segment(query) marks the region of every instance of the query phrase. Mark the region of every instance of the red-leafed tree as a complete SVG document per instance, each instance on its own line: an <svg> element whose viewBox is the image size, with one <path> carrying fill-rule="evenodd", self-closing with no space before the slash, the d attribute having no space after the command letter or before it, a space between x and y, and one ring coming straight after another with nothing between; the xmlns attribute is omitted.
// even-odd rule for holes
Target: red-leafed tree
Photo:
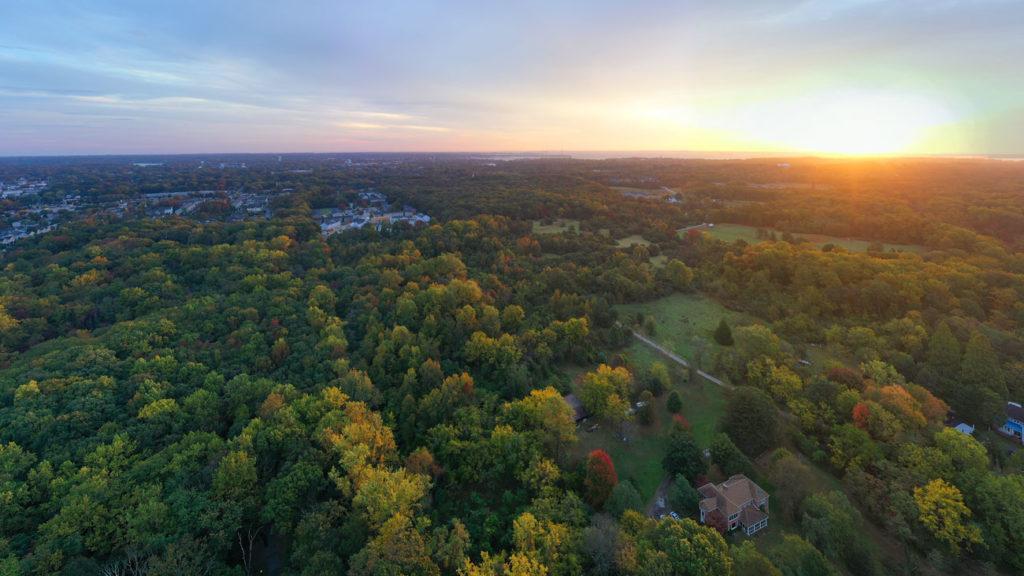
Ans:
<svg viewBox="0 0 1024 576"><path fill-rule="evenodd" d="M611 459L607 453L599 449L589 453L585 480L586 498L588 502L596 508L601 509L618 483L618 477Z"/></svg>
<svg viewBox="0 0 1024 576"><path fill-rule="evenodd" d="M855 425L862 430L866 430L868 425L868 420L870 413L869 407L864 402L858 402L853 409L852 414Z"/></svg>
<svg viewBox="0 0 1024 576"><path fill-rule="evenodd" d="M673 414L673 423L674 429L687 432L691 432L691 423L685 418L680 414Z"/></svg>
<svg viewBox="0 0 1024 576"><path fill-rule="evenodd" d="M707 515L705 519L705 524L717 530L720 534L724 535L728 532L729 524L724 515L719 510L714 510Z"/></svg>

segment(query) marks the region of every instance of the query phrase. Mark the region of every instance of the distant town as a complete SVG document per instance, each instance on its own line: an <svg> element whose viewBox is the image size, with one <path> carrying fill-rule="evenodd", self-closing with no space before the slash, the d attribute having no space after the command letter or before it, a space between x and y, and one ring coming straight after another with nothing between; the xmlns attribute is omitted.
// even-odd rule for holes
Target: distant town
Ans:
<svg viewBox="0 0 1024 576"><path fill-rule="evenodd" d="M388 199L381 193L373 191L365 191L358 194L359 205L346 208L322 209L314 211L314 216L320 224L322 233L326 237L342 231L371 225L379 228L385 223L392 223L405 222L412 225L430 222L430 217L407 205L402 206L399 210L389 204Z"/></svg>
<svg viewBox="0 0 1024 576"><path fill-rule="evenodd" d="M107 195L100 196L54 191L49 181L25 176L0 180L0 247L6 247L20 240L58 229L61 225L82 217L103 215L109 218L125 219L136 218L188 217L204 222L238 222L255 219L271 219L274 215L273 200L293 193L292 187L273 190L250 190L243 184L232 190L193 190L150 192L144 191L115 199ZM372 226L380 229L386 224L406 223L412 225L429 223L432 218L411 206L392 203L386 195L371 188L350 192L344 197L352 201L339 201L334 206L315 209L313 215L325 237L349 230ZM203 161L198 168L239 169L248 169L245 163L219 163L209 166ZM145 163L133 162L133 169L163 166L163 163ZM309 174L312 169L292 169L289 174Z"/></svg>

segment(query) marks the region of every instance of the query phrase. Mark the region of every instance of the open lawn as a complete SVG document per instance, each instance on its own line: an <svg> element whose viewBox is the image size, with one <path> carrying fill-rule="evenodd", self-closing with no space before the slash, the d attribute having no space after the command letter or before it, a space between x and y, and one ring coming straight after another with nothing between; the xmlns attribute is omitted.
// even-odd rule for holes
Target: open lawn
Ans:
<svg viewBox="0 0 1024 576"><path fill-rule="evenodd" d="M726 242L732 242L738 239L742 239L751 244L767 241L756 236L757 227L735 224L717 224L713 227L701 229ZM866 252L870 242L865 240L850 239L823 235L807 234L794 234L795 237L806 239L820 248L827 244L831 244L842 247L851 252ZM885 251L897 250L903 252L922 253L924 248L916 245L884 244ZM780 238L783 232L765 228L766 232L773 232Z"/></svg>
<svg viewBox="0 0 1024 576"><path fill-rule="evenodd" d="M611 457L620 479L629 479L637 488L645 502L652 498L665 474L660 463L667 449L668 437L672 430L672 419L665 405L668 394L668 390L655 400L654 420L649 427L630 422L623 427L591 418L581 425L577 432L579 440L569 454L573 461L584 460L591 450L602 449ZM702 447L709 447L717 421L724 412L725 390L701 379L696 385L686 382L686 374L671 368L673 379L673 389L677 390L683 400L682 416L690 422L696 442ZM650 364L639 364L639 354L630 354L636 368L645 368ZM586 431L595 424L599 427L591 432ZM627 441L622 440L624 430Z"/></svg>
<svg viewBox="0 0 1024 576"><path fill-rule="evenodd" d="M631 325L637 312L644 317L653 316L656 328L655 334L647 336L663 347L689 361L693 360L692 346L694 338L699 338L707 344L705 359L709 358L717 345L711 336L723 317L732 328L740 325L756 323L757 319L726 308L713 299L705 295L676 293L664 298L646 303L623 305L618 307L622 324ZM706 369L707 361L702 367Z"/></svg>
<svg viewBox="0 0 1024 576"><path fill-rule="evenodd" d="M557 234L569 231L578 232L580 228L579 220L563 219L555 219L546 224L539 221L533 221L532 226L532 232L538 234Z"/></svg>

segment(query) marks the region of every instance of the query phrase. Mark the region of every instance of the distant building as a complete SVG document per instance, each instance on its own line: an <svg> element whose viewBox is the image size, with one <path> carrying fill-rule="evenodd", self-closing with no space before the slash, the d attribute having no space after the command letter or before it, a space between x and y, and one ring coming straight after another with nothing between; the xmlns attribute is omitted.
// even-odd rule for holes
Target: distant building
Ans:
<svg viewBox="0 0 1024 576"><path fill-rule="evenodd" d="M729 531L739 528L749 536L766 527L768 522L769 495L755 483L740 473L717 485L709 483L697 488L701 498L699 505L701 522L705 524L712 515L719 515L726 520Z"/></svg>
<svg viewBox="0 0 1024 576"><path fill-rule="evenodd" d="M975 427L965 423L961 423L953 427L957 430L966 435L970 435L974 433Z"/></svg>
<svg viewBox="0 0 1024 576"><path fill-rule="evenodd" d="M1006 406L1006 419L1003 425L997 431L1019 443L1024 444L1024 408L1018 403L1012 402L1008 402Z"/></svg>

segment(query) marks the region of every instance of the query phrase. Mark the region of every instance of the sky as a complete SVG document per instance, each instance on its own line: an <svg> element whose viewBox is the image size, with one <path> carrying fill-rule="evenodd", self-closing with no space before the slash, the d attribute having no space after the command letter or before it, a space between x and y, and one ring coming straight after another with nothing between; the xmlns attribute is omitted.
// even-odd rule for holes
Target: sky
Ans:
<svg viewBox="0 0 1024 576"><path fill-rule="evenodd" d="M841 153L1024 154L1024 3L1014 0L720 0L714 1L488 0L202 0L0 0L0 155L245 152L682 150Z"/></svg>

